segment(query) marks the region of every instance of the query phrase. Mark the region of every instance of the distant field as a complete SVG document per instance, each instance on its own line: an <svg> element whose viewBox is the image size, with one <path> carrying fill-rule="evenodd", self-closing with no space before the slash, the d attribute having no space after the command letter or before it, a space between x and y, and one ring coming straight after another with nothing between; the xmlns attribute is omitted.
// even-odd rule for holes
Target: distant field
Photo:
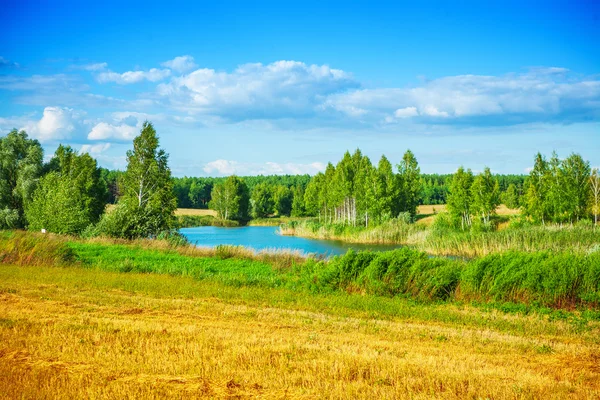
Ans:
<svg viewBox="0 0 600 400"><path fill-rule="evenodd" d="M420 217L417 222L417 223L425 225L430 225L433 221L435 217L434 215L442 212L446 211L446 204L442 205L422 205L418 206L417 213ZM521 211L517 209L508 209L505 205L501 205L496 209L496 213L503 216L518 215Z"/></svg>
<svg viewBox="0 0 600 400"><path fill-rule="evenodd" d="M199 209L183 208L179 208L175 210L175 215L180 216L211 216L215 217L217 216L217 212L213 210L207 209Z"/></svg>
<svg viewBox="0 0 600 400"><path fill-rule="evenodd" d="M216 217L217 215L216 211L208 209L200 209L182 208L178 208L175 212L175 216L211 216ZM106 205L106 211L109 212L114 209L115 205L111 204Z"/></svg>

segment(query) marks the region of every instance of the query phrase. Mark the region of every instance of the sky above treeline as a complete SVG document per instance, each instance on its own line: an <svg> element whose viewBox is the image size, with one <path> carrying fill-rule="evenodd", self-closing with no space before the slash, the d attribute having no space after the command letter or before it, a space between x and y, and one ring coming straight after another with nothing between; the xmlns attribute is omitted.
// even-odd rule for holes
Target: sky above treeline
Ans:
<svg viewBox="0 0 600 400"><path fill-rule="evenodd" d="M346 150L361 149L375 164L383 153L396 165L406 150L411 148L425 173L452 173L461 165L479 172L487 165L496 173L527 173L538 150L549 156L554 149L563 158L575 151L600 168L600 3L596 1L326 2L178 2L43 2L3 2L0 12L0 136L14 128L22 129L41 142L49 158L61 142L95 157L104 168L123 169L127 165L125 155L144 120L152 121L169 156L174 176L204 176L317 173L330 161L337 162Z"/></svg>

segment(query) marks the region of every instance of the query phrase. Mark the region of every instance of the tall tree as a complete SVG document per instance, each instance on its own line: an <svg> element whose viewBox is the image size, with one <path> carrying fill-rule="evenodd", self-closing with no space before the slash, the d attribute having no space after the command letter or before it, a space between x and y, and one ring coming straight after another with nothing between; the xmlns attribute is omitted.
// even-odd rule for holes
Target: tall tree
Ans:
<svg viewBox="0 0 600 400"><path fill-rule="evenodd" d="M497 180L493 178L490 170L487 166L482 174L480 174L474 179L470 189L471 199L472 199L471 210L471 214L480 216L482 221L487 224L490 222L491 215L495 214L496 209L499 204L499 184Z"/></svg>
<svg viewBox="0 0 600 400"><path fill-rule="evenodd" d="M264 218L271 214L273 211L274 206L273 195L271 188L271 186L266 183L260 183L253 188L251 198L252 212L253 218Z"/></svg>
<svg viewBox="0 0 600 400"><path fill-rule="evenodd" d="M250 197L248 187L243 180L236 176L229 176L226 181L215 185L211 194L212 200L209 204L210 208L215 210L220 218L230 220L244 221L249 219L249 211Z"/></svg>
<svg viewBox="0 0 600 400"><path fill-rule="evenodd" d="M177 206L177 202L173 187L170 170L168 166L168 155L164 150L159 148L159 139L151 122L145 121L142 126L140 133L133 141L133 149L127 152L128 166L119 184L121 196L115 210L108 215L108 220L103 224L107 234L126 238L149 237L155 236L161 232L172 229L175 223L174 212Z"/></svg>
<svg viewBox="0 0 600 400"><path fill-rule="evenodd" d="M8 135L0 139L0 229L24 227L26 223L24 212L26 205L32 198L42 171L43 150L38 141L33 139L29 139L26 132L13 129Z"/></svg>
<svg viewBox="0 0 600 400"><path fill-rule="evenodd" d="M420 169L417 161L413 153L409 150L407 150L404 155L402 160L398 166L400 191L402 202L400 211L409 212L413 218L416 215L419 202L419 197L421 190L421 184Z"/></svg>
<svg viewBox="0 0 600 400"><path fill-rule="evenodd" d="M305 207L304 196L305 192L302 186L298 184L298 185L294 186L292 190L293 200L292 205L291 216L296 217L300 217L304 216L306 212Z"/></svg>
<svg viewBox="0 0 600 400"><path fill-rule="evenodd" d="M290 189L283 185L276 185L273 192L274 211L280 216L290 216L292 209L293 195Z"/></svg>
<svg viewBox="0 0 600 400"><path fill-rule="evenodd" d="M393 217L394 206L394 201L397 200L398 195L397 186L397 181L394 175L391 163L389 161L385 156L382 156L378 164L377 171L377 175L376 193L375 198L377 202L377 208L374 216L378 222Z"/></svg>
<svg viewBox="0 0 600 400"><path fill-rule="evenodd" d="M525 204L524 209L526 214L530 216L536 221L544 223L548 220L550 214L549 191L549 177L548 164L544 157L539 152L535 157L534 166L530 172L529 178L526 182L527 186L525 197Z"/></svg>
<svg viewBox="0 0 600 400"><path fill-rule="evenodd" d="M463 230L471 225L471 205L472 201L471 196L471 187L473 183L473 174L469 168L466 172L462 166L461 166L453 176L450 186L447 202L447 207L450 214L456 218L460 218L461 223L461 227Z"/></svg>
<svg viewBox="0 0 600 400"><path fill-rule="evenodd" d="M79 233L89 225L98 222L104 211L108 196L106 186L96 162L90 155L86 153L79 155L69 146L60 145L49 163L50 172L42 178L31 202L26 208L26 216L31 229L46 229L50 232L72 234Z"/></svg>
<svg viewBox="0 0 600 400"><path fill-rule="evenodd" d="M590 178L590 196L591 210L594 217L594 222L596 226L598 223L598 216L600 213L600 174L598 168L593 168Z"/></svg>
<svg viewBox="0 0 600 400"><path fill-rule="evenodd" d="M568 180L565 176L560 159L555 151L554 151L548 163L548 167L546 171L546 178L548 194L546 198L550 216L555 222L565 222L568 218L568 213L567 209L569 205L567 189Z"/></svg>
<svg viewBox="0 0 600 400"><path fill-rule="evenodd" d="M516 184L510 183L506 191L502 194L502 200L505 205L510 209L514 209L518 208L519 204L519 198L517 189L515 185Z"/></svg>
<svg viewBox="0 0 600 400"><path fill-rule="evenodd" d="M583 160L579 154L572 154L562 162L563 189L565 200L565 212L566 216L569 221L578 220L586 215L588 208L590 185L590 167L589 162Z"/></svg>

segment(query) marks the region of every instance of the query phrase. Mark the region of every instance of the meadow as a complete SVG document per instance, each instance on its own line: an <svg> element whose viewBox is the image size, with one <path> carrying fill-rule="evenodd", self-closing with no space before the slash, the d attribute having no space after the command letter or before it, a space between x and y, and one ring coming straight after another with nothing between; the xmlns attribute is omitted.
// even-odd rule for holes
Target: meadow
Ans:
<svg viewBox="0 0 600 400"><path fill-rule="evenodd" d="M237 247L197 248L167 241L99 239L84 240L63 236L16 231L0 233L0 398L408 398L597 398L600 394L600 254L514 253L484 257L476 260L434 259L410 248L384 253L350 253L329 261L309 259L291 253L256 253Z"/></svg>

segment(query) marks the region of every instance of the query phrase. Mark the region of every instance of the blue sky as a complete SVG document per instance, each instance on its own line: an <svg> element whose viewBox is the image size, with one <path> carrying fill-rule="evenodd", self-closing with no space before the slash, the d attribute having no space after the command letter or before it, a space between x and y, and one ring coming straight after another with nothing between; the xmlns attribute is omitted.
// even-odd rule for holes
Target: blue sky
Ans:
<svg viewBox="0 0 600 400"><path fill-rule="evenodd" d="M60 142L90 153L108 168L125 168L125 153L145 118L153 122L168 153L173 174L193 176L271 173L316 173L329 161L338 161L345 150L359 148L376 162L383 153L395 163L409 147L416 155L424 172L452 173L460 164L478 171L487 166L498 173L525 173L537 150L549 155L555 149L561 157L577 151L594 166L600 166L600 7L596 1L506 1L491 5L486 2L343 2L263 2L258 5L245 2L111 2L84 5L80 2L20 2L3 5L0 17L0 135L14 128L23 129L41 141L49 157Z"/></svg>

